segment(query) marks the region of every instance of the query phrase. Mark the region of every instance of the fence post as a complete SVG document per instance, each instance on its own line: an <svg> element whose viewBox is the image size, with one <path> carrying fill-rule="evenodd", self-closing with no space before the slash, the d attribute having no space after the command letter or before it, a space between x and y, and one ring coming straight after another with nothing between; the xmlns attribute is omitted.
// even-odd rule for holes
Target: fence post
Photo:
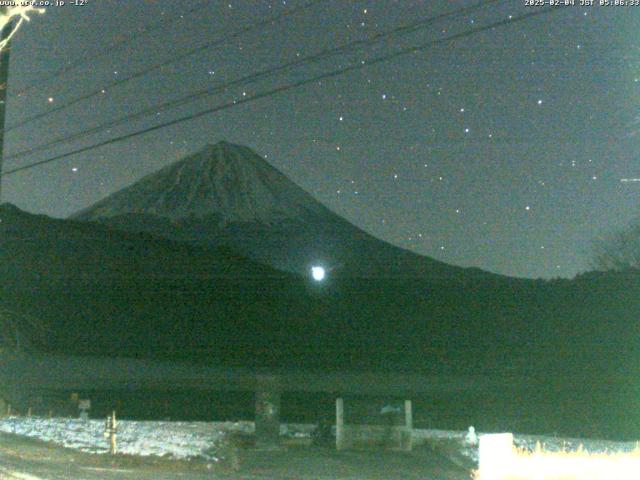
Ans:
<svg viewBox="0 0 640 480"><path fill-rule="evenodd" d="M402 446L404 449L409 451L412 450L413 436L413 423L412 404L412 400L405 400L404 404L405 414L405 427L407 438Z"/></svg>
<svg viewBox="0 0 640 480"><path fill-rule="evenodd" d="M276 375L262 374L258 374L256 381L255 428L256 440L256 447L266 449L279 448L280 422L280 408L281 396L279 379Z"/></svg>
<svg viewBox="0 0 640 480"><path fill-rule="evenodd" d="M114 456L117 452L117 426L116 413L114 409L111 415L107 418L105 428L105 437L109 438L110 446L109 453Z"/></svg>
<svg viewBox="0 0 640 480"><path fill-rule="evenodd" d="M410 400L405 400L404 404L405 410L405 425L408 430L411 431L413 430L413 424L412 405L412 401Z"/></svg>
<svg viewBox="0 0 640 480"><path fill-rule="evenodd" d="M342 398L337 398L336 401L336 449L341 451L344 447L344 402Z"/></svg>

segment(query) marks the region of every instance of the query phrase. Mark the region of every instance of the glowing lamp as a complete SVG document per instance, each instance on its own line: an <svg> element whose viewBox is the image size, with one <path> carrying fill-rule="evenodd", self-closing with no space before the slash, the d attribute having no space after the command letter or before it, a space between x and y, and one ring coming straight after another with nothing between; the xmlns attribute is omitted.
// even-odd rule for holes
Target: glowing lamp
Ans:
<svg viewBox="0 0 640 480"><path fill-rule="evenodd" d="M324 268L320 266L312 266L311 271L312 277L314 280L319 282L324 280L326 273Z"/></svg>

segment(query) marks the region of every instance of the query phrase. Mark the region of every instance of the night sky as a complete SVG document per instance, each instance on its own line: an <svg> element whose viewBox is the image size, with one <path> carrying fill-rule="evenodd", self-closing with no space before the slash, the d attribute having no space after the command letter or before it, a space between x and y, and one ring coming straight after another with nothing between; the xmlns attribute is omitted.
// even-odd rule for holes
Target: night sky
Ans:
<svg viewBox="0 0 640 480"><path fill-rule="evenodd" d="M330 208L381 239L449 263L523 277L570 277L587 269L592 241L637 219L640 182L628 181L640 176L640 7L570 7L367 67L370 58L536 10L520 0L494 3L479 12L443 20L408 35L398 35L326 60L156 114L38 154L6 160L4 169L11 169L267 89L364 60L364 68L105 147L3 178L3 199L28 211L62 218L209 143L225 140L249 146ZM52 7L23 26L13 41L7 119L8 127L200 45L225 36L261 19L305 5L303 0L261 1L89 0L85 6ZM247 74L460 7L476 5L479 1L362 1L324 0L268 26L213 47L66 109L7 132L5 156ZM58 70L162 20L166 25L56 78L48 78Z"/></svg>

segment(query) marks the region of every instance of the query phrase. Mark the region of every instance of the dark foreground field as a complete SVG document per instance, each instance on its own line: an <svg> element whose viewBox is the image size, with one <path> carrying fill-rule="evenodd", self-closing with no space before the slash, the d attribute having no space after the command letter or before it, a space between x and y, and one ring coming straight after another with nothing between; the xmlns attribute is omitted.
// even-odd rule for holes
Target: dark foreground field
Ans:
<svg viewBox="0 0 640 480"><path fill-rule="evenodd" d="M187 480L205 479L242 479L246 480L279 479L321 480L326 479L374 480L407 479L461 480L470 478L470 471L449 460L445 452L422 446L410 453L379 451L355 452L337 452L329 448L311 447L291 447L276 451L260 451L249 448L240 448L236 467L229 463L209 463L205 461L176 461L159 458L139 458L120 456L91 455L8 434L0 434L0 479L38 480L43 479L59 480L130 479L140 480L145 479L161 480L179 478Z"/></svg>

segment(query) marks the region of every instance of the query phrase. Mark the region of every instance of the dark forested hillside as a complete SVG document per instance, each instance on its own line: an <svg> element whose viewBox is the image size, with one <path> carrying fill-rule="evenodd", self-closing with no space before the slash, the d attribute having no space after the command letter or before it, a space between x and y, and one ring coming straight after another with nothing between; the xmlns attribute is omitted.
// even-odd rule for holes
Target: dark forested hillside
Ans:
<svg viewBox="0 0 640 480"><path fill-rule="evenodd" d="M1 300L4 305L40 317L50 328L43 348L62 352L192 359L223 364L320 368L410 369L414 370L476 372L500 369L520 371L584 369L602 371L635 369L639 362L640 277L632 274L590 274L575 279L546 282L503 278L483 279L354 278L336 273L320 284L302 276L280 272L225 252L175 243L145 234L122 233L106 227L31 215L5 204L0 213L0 244Z"/></svg>

